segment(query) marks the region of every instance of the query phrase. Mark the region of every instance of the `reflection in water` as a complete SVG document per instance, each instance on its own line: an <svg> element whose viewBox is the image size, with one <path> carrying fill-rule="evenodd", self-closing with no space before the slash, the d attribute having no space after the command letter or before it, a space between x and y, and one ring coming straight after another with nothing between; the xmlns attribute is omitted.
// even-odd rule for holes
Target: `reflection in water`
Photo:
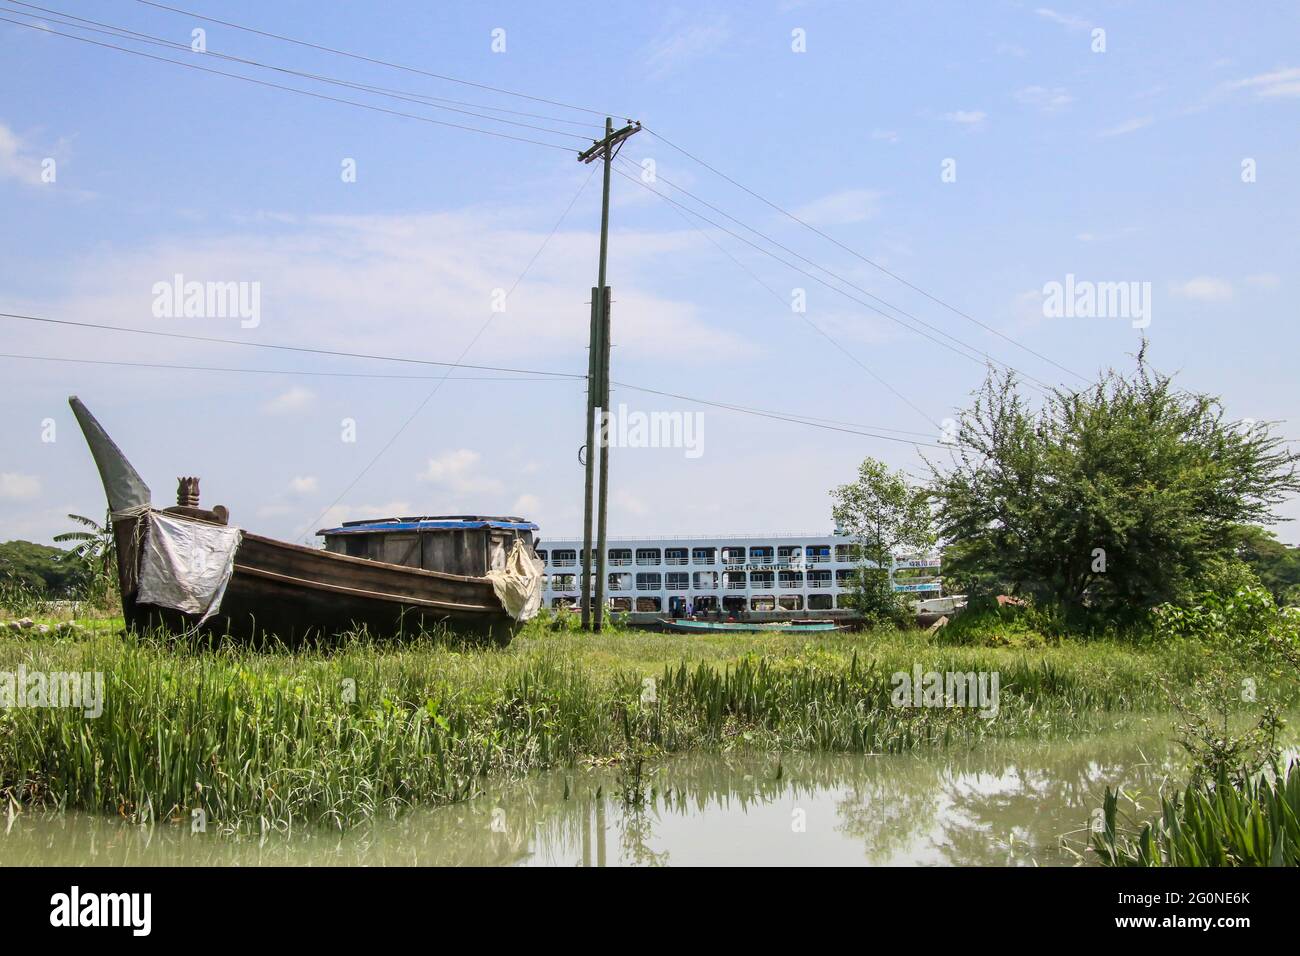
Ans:
<svg viewBox="0 0 1300 956"><path fill-rule="evenodd" d="M261 864L506 865L828 864L1071 865L1079 859L1066 847L1082 848L1090 815L1108 785L1152 797L1168 774L1181 777L1180 758L1163 721L1150 721L1125 731L1070 741L983 745L979 749L910 755L695 755L671 759L644 774L641 806L626 801L630 784L617 769L558 771L497 788L462 804L412 812L400 820L337 833L320 830L259 838L190 832L187 825L129 826L111 818L79 814L19 814L0 838L0 863L15 865L257 865Z"/></svg>

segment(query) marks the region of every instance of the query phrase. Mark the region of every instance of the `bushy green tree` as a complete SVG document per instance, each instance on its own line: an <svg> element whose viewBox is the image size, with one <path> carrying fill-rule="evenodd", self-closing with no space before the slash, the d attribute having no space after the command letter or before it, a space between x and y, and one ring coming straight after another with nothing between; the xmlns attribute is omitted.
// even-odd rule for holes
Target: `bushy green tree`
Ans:
<svg viewBox="0 0 1300 956"><path fill-rule="evenodd" d="M890 471L885 464L868 456L859 467L857 480L832 490L832 514L837 530L854 538L864 562L857 571L850 598L867 623L903 625L911 620L910 601L894 592L888 573L894 554L924 550L934 544L933 522L927 489L910 484L903 473Z"/></svg>
<svg viewBox="0 0 1300 956"><path fill-rule="evenodd" d="M1170 377L1151 370L1142 347L1132 374L1108 371L1093 385L1074 393L1056 389L1036 407L1022 394L1016 376L991 372L960 420L957 451L948 466L934 466L933 484L941 537L957 546L948 573L980 572L1016 592L1096 615L1123 616L1181 598L1202 585L1207 568L1234 555L1234 528L1245 523L1270 521L1275 506L1300 488L1295 466L1298 459L1267 426L1228 420L1217 397L1175 389Z"/></svg>

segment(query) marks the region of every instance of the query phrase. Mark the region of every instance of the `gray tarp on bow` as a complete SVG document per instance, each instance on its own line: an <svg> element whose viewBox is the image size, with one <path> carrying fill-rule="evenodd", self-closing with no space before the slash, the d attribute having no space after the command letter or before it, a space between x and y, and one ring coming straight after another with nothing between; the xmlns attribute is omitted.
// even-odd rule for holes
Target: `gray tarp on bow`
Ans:
<svg viewBox="0 0 1300 956"><path fill-rule="evenodd" d="M151 492L143 480L100 424L76 396L70 396L69 403L86 439L100 474L110 509L114 513L131 511L151 505Z"/></svg>

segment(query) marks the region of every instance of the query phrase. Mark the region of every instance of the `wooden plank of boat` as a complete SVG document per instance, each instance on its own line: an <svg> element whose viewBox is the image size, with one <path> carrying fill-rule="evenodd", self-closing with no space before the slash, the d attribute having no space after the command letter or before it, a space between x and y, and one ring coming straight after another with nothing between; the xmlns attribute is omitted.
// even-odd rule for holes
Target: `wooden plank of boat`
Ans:
<svg viewBox="0 0 1300 956"><path fill-rule="evenodd" d="M737 622L684 620L661 618L659 623L668 629L687 633L736 633L759 632L801 633L834 631L845 629L832 621L816 622Z"/></svg>
<svg viewBox="0 0 1300 956"><path fill-rule="evenodd" d="M519 625L505 610L490 579L386 563L288 543L244 532L218 612L201 625L204 631L243 637L273 636L287 642L359 631L378 636L414 633L444 626L507 642ZM71 404L96 461L112 513L124 617L130 630L144 631L159 627L172 631L188 631L198 626L198 616L136 600L144 555L141 545L153 509L147 486L84 405L72 397ZM224 524L224 513L180 506L166 511L166 518L207 527Z"/></svg>

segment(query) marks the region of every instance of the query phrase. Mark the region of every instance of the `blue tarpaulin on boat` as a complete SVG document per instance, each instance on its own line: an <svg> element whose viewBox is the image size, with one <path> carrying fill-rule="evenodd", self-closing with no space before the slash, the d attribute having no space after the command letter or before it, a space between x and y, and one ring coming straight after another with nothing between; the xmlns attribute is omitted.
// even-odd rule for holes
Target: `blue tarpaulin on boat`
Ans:
<svg viewBox="0 0 1300 956"><path fill-rule="evenodd" d="M522 531L538 531L540 526L523 520L486 518L430 518L426 519L397 519L368 522L348 523L340 527L320 530L316 534L327 535L400 531L441 530L463 530L489 528Z"/></svg>

